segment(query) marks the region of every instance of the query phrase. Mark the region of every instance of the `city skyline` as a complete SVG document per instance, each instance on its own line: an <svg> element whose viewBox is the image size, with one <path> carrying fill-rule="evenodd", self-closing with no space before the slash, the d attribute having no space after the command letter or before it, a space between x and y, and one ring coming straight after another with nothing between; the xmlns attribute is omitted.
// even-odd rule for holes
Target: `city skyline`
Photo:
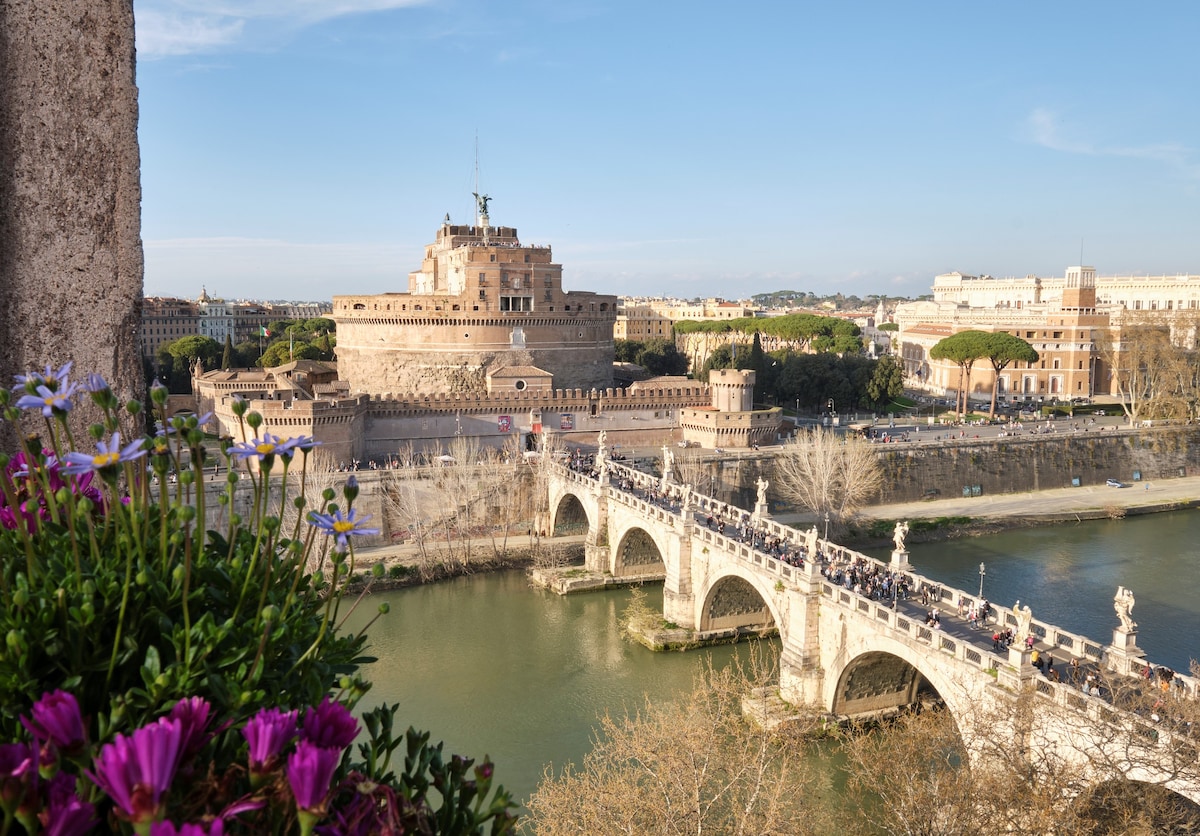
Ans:
<svg viewBox="0 0 1200 836"><path fill-rule="evenodd" d="M715 3L674 4L365 0L200 4L185 0L137 0L146 295L196 296L201 286L225 298L328 299L334 294L404 291L440 221L473 222L475 190L491 195L491 223L518 227L523 242L551 244L567 289L626 295L739 298L779 290L908 296L927 294L937 273L1061 276L1069 264L1092 263L1100 275L1200 272L1191 240L1200 175L1189 41L1200 11L1182 2L1157 6L1153 17L1107 2L1037 8L1037 17L937 2L909 8L878 2L845 6L769 3L749 11Z"/></svg>

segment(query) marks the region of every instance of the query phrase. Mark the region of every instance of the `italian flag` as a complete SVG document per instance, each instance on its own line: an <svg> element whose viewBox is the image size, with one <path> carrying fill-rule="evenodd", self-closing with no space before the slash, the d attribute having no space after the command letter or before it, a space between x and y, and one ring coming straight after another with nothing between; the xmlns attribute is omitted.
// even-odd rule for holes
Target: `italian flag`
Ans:
<svg viewBox="0 0 1200 836"><path fill-rule="evenodd" d="M270 337L271 333L266 326L260 326L259 331L259 336L264 337Z"/></svg>

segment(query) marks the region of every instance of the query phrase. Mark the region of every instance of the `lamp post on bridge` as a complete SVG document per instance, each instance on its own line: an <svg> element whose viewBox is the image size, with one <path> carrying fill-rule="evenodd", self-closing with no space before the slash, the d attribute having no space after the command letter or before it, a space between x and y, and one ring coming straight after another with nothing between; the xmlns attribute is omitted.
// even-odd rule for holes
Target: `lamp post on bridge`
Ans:
<svg viewBox="0 0 1200 836"><path fill-rule="evenodd" d="M982 598L983 587L985 574L985 565L982 561L979 565L979 574L980 578L979 593L978 597Z"/></svg>
<svg viewBox="0 0 1200 836"><path fill-rule="evenodd" d="M825 534L824 539L828 542L828 532L830 520L830 515L829 511L825 511Z"/></svg>

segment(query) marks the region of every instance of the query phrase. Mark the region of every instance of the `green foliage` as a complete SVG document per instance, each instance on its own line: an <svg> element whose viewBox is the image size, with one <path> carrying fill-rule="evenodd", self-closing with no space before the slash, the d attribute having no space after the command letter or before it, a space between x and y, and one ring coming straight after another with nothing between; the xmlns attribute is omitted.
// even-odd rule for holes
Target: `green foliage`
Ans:
<svg viewBox="0 0 1200 836"><path fill-rule="evenodd" d="M226 334L225 342L220 365L221 369L226 370L233 368L234 358L234 350L231 336Z"/></svg>
<svg viewBox="0 0 1200 836"><path fill-rule="evenodd" d="M806 350L812 348L818 350L861 351L860 329L852 322L839 318L803 313L778 317L758 318L750 317L721 321L701 321L685 320L674 324L675 332L681 334L701 332L722 333L735 331L747 334L759 333L792 342L797 349Z"/></svg>
<svg viewBox="0 0 1200 836"><path fill-rule="evenodd" d="M222 355L222 346L210 337L195 335L190 335L161 346L156 353L156 363L162 374L164 382L172 393L186 393L191 391L191 371L198 358L206 371L216 367Z"/></svg>
<svg viewBox="0 0 1200 836"><path fill-rule="evenodd" d="M881 331L892 332L899 332L899 323L888 323L884 323L877 326L877 329Z"/></svg>
<svg viewBox="0 0 1200 836"><path fill-rule="evenodd" d="M686 356L679 353L673 341L668 339L656 338L644 342L633 340L614 340L615 361L633 363L640 366L653 375L683 375L687 373L688 360Z"/></svg>
<svg viewBox="0 0 1200 836"><path fill-rule="evenodd" d="M870 380L866 387L866 395L876 408L882 408L903 394L903 370L898 361L892 355L886 355L877 361Z"/></svg>
<svg viewBox="0 0 1200 836"><path fill-rule="evenodd" d="M320 360L321 352L318 347L302 340L289 341L288 339L281 339L271 343L257 363L259 367L270 368L286 364L294 360Z"/></svg>

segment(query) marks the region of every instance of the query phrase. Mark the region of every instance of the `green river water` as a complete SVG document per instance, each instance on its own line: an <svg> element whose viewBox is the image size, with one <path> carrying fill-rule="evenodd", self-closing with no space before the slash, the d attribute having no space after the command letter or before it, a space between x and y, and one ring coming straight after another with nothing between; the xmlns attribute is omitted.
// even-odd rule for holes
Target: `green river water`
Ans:
<svg viewBox="0 0 1200 836"><path fill-rule="evenodd" d="M523 803L547 769L580 760L589 749L596 719L607 711L615 715L689 691L705 653L720 667L739 649L724 647L686 653L657 654L623 640L616 625L631 593L618 591L562 597L530 587L521 571L474 576L372 596L349 618L348 627L364 624L383 600L391 610L371 627L371 653L380 659L366 673L375 684L367 703L400 702L402 723L429 730L452 751L476 758L488 753L497 764L498 779ZM1036 617L1105 642L1117 624L1111 600L1118 584L1130 587L1138 599L1132 616L1139 624L1139 642L1153 662L1185 670L1198 651L1196 637L1200 622L1200 563L1195 552L1200 533L1200 513L1189 511L1120 520L1021 530L993 536L910 546L914 571L969 591L978 591L980 562L985 563L984 594L997 604L1029 603ZM660 588L648 589L651 606L661 606Z"/></svg>

